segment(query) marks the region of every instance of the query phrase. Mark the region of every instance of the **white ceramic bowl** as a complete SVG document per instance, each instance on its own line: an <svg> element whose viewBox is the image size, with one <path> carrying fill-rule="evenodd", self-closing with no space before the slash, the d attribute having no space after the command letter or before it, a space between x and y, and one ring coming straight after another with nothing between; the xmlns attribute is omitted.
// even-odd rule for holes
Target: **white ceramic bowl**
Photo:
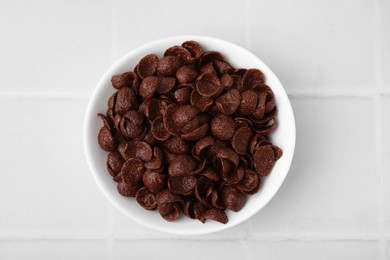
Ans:
<svg viewBox="0 0 390 260"><path fill-rule="evenodd" d="M179 36L159 40L146 44L132 51L119 60L107 71L98 84L90 100L86 113L84 127L84 147L88 164L96 182L108 199L121 211L131 219L147 227L165 232L177 234L190 235L210 233L230 228L246 220L255 214L271 200L285 179L292 161L295 144L295 122L291 104L281 83L272 71L257 57L245 49L229 42L209 37L199 36ZM97 141L98 130L103 126L101 120L97 117L97 113L105 113L107 109L107 99L116 91L111 86L110 80L113 75L132 70L140 59L147 54L154 53L161 57L164 51L169 47L180 44L188 40L194 40L199 42L204 50L215 50L221 52L234 67L253 68L258 68L265 74L266 82L274 92L279 113L277 117L279 125L272 135L272 142L279 146L283 151L283 155L276 163L269 176L262 179L262 184L258 193L249 197L243 209L236 213L226 210L229 220L227 224L223 224L213 221L207 221L203 224L199 221L183 217L174 222L166 222L157 211L148 211L139 206L135 199L122 196L117 191L116 184L108 173L106 167L107 153L100 148Z"/></svg>

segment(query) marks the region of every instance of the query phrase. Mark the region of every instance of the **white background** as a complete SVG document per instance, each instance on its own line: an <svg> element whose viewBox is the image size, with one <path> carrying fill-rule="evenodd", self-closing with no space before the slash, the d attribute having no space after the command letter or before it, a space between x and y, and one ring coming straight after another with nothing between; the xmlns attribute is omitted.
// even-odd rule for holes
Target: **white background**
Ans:
<svg viewBox="0 0 390 260"><path fill-rule="evenodd" d="M362 0L226 1L205 0L187 1L174 0L164 1L61 1L57 0L23 1L0 0L0 246L0 259L280 259L390 259L390 0ZM134 48L152 40L180 34L197 34L221 38L246 47L266 62L281 80L292 102L297 124L297 143L294 161L286 180L273 200L253 218L230 230L205 236L183 237L156 232L138 225L111 206L93 180L85 161L82 144L83 119L88 100L100 77L116 60Z"/></svg>

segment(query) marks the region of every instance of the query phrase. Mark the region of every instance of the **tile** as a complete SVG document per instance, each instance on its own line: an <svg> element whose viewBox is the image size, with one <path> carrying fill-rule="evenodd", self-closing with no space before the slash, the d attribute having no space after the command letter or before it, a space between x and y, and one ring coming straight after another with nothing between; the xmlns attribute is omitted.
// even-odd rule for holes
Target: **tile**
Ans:
<svg viewBox="0 0 390 260"><path fill-rule="evenodd" d="M353 1L355 0L339 1L335 0L325 1L296 0L292 1L278 0L276 1L252 1L250 18L251 24L250 34L251 40L250 49L274 70L288 91L322 90L343 91L366 90L374 80L373 35L374 20L373 15L374 2L369 0Z"/></svg>
<svg viewBox="0 0 390 260"><path fill-rule="evenodd" d="M146 259L162 259L169 258L170 260L183 259L191 260L208 259L223 259L227 260L234 259L249 259L245 257L248 252L244 244L239 241L211 241L177 240L136 240L134 241L114 241L113 250L113 259L117 260L124 259L137 259L141 260Z"/></svg>
<svg viewBox="0 0 390 260"><path fill-rule="evenodd" d="M389 257L390 255L390 241L387 241L387 242L385 246L385 258L386 256Z"/></svg>
<svg viewBox="0 0 390 260"><path fill-rule="evenodd" d="M355 259L379 259L378 243L371 241L320 241L316 242L296 241L266 242L260 241L262 242L249 242L248 246L249 256L247 259L273 259L277 260L290 259L294 259L309 260L314 259L319 260L323 259L326 260L330 259L334 260Z"/></svg>
<svg viewBox="0 0 390 260"><path fill-rule="evenodd" d="M381 53L382 59L381 63L382 69L382 73L381 71L382 76L383 84L386 85L386 89L390 92L390 77L389 73L390 69L390 19L389 15L390 11L390 2L386 0L378 0L379 11L380 23L381 28L379 30L379 37L381 41Z"/></svg>
<svg viewBox="0 0 390 260"><path fill-rule="evenodd" d="M0 59L4 62L0 62L0 78L2 85L0 92L7 93L63 92L90 93L110 64L110 21L109 2L105 0L91 1L80 1L41 0L33 2L25 1L0 1L0 29L2 36L0 43Z"/></svg>
<svg viewBox="0 0 390 260"><path fill-rule="evenodd" d="M373 100L366 98L324 98L320 99L312 98L291 98L296 120L297 132L297 142L292 167L283 185L270 203L246 223L251 237L266 237L270 235L285 237L308 237L312 236L329 238L346 235L375 235L377 230L376 185L375 158L374 115Z"/></svg>
<svg viewBox="0 0 390 260"><path fill-rule="evenodd" d="M382 145L383 152L382 156L383 162L383 172L384 180L383 178L384 186L384 197L385 213L384 211L385 217L385 230L388 236L390 233L390 175L389 177L390 169L390 163L388 159L390 152L390 138L388 133L390 133L390 97L383 98L381 103L383 112L382 117L382 134L383 138Z"/></svg>
<svg viewBox="0 0 390 260"><path fill-rule="evenodd" d="M70 101L58 99L48 100L21 99L1 100L0 105L2 125L0 139L2 146L0 150L0 156L2 164L0 188L1 205L0 224L0 234L22 236L26 234L60 234L65 236L74 234L85 236L92 234L105 234L107 223L106 213L107 201L96 184L87 166L83 150L82 130L86 101L82 100Z"/></svg>
<svg viewBox="0 0 390 260"><path fill-rule="evenodd" d="M49 240L13 240L11 241L0 241L0 259L14 260L25 259L37 260L54 259L62 259L66 260L73 259L79 259L81 258L87 260L91 259L101 260L106 259L107 254L106 249L105 241L89 241Z"/></svg>
<svg viewBox="0 0 390 260"><path fill-rule="evenodd" d="M111 205L112 217L112 231L115 237L121 237L132 238L141 236L146 237L163 237L167 234L157 231L153 230L137 223L129 218L115 207Z"/></svg>
<svg viewBox="0 0 390 260"><path fill-rule="evenodd" d="M154 230L146 227L135 222L129 218L113 206L112 211L113 218L112 225L112 230L114 237L124 239L132 238L155 239L161 239L165 238L174 239L180 239L184 237L180 235L170 234ZM245 237L247 233L246 226L244 225L238 225L238 226L231 228L227 230L210 234L203 235L191 236L191 238L196 240L219 239L237 239Z"/></svg>
<svg viewBox="0 0 390 260"><path fill-rule="evenodd" d="M211 36L231 41L243 46L245 42L245 5L243 1L235 0L227 1L223 2L202 0L198 1L178 1L174 0L162 1L140 1L136 2L122 0L117 2L114 20L115 28L114 32L117 51L117 58L122 56L134 48L150 41L166 37L180 35L200 35Z"/></svg>
<svg viewBox="0 0 390 260"><path fill-rule="evenodd" d="M294 241L288 241L270 242L262 241L254 242L242 240L234 241L208 241L186 240L139 240L137 241L114 241L113 252L113 259L117 260L124 259L146 259L165 258L169 256L170 260L181 259L239 259L252 260L259 259L335 259L379 259L377 242L367 241L322 241L316 242ZM149 248L154 250L145 250Z"/></svg>

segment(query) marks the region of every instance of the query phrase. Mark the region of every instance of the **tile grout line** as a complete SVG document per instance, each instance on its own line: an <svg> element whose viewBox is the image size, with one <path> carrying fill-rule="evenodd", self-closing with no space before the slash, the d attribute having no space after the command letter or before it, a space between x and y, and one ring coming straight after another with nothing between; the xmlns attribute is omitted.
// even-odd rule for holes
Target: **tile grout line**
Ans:
<svg viewBox="0 0 390 260"><path fill-rule="evenodd" d="M375 149L376 159L375 163L377 183L377 201L378 223L378 228L380 259L386 259L386 240L384 230L384 189L383 176L384 178L383 169L383 153L382 155L383 148L382 141L383 137L382 128L382 101L380 96L376 96L374 100L375 104L375 115L374 119L375 135Z"/></svg>
<svg viewBox="0 0 390 260"><path fill-rule="evenodd" d="M30 100L32 99L41 101L52 100L87 100L91 97L91 93L0 93L0 100L24 100L22 99Z"/></svg>
<svg viewBox="0 0 390 260"><path fill-rule="evenodd" d="M378 241L379 237L376 235L371 235L363 234L359 235L353 234L349 235L347 234L331 235L324 236L318 235L308 234L306 235L267 235L251 236L250 238L240 237L239 241L254 242L259 242L263 241L266 242L299 241L313 242L332 241ZM51 234L52 235L38 234L10 234L2 234L0 241L8 241L12 240L15 241L38 240L65 240L70 241L107 240L107 235L103 234L88 235L80 234L66 234L68 235L60 234L57 235ZM130 241L155 240L162 241L169 240L173 241L177 240L192 241L237 241L237 236L233 234L233 235L223 237L219 236L202 239L190 236L168 235L164 237L158 236L152 236L149 234L136 234L133 236L115 236L115 240Z"/></svg>
<svg viewBox="0 0 390 260"><path fill-rule="evenodd" d="M306 91L299 90L297 91L291 91L287 92L288 97L307 98L333 98L331 97L340 98L362 98L373 97L377 95L387 95L387 93L381 93L373 91L361 91L357 92L329 91L312 91L314 90Z"/></svg>
<svg viewBox="0 0 390 260"><path fill-rule="evenodd" d="M385 209L384 200L384 187L383 156L383 144L382 146L383 135L382 128L383 130L382 118L383 108L381 96L376 96L374 100L375 110L375 119L374 117L375 131L376 167L377 185L377 203L378 221L379 251L380 260L386 259L386 241L384 229L384 224L385 218L384 213ZM382 61L381 24L382 20L379 0L374 0L373 23L373 34L374 80L378 93L383 93L382 66Z"/></svg>

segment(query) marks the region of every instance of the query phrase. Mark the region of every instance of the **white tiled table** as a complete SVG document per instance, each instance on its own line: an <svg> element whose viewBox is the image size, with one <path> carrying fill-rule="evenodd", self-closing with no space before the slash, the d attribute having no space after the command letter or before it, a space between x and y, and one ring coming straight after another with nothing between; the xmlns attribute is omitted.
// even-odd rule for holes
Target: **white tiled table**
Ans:
<svg viewBox="0 0 390 260"><path fill-rule="evenodd" d="M390 86L390 0L376 0L314 1L310 0L278 1L235 0L227 1L206 0L190 1L91 1L22 1L1 0L0 5L0 168L0 259L166 259L329 259L390 259ZM291 99L297 121L297 142L295 158L287 179L273 200L249 221L227 231L204 236L183 237L161 233L140 226L128 219L108 202L96 185L85 162L82 144L82 123L88 99L101 75L120 57L134 48L151 40L179 34L198 34L222 38L246 47L266 62L280 78Z"/></svg>

